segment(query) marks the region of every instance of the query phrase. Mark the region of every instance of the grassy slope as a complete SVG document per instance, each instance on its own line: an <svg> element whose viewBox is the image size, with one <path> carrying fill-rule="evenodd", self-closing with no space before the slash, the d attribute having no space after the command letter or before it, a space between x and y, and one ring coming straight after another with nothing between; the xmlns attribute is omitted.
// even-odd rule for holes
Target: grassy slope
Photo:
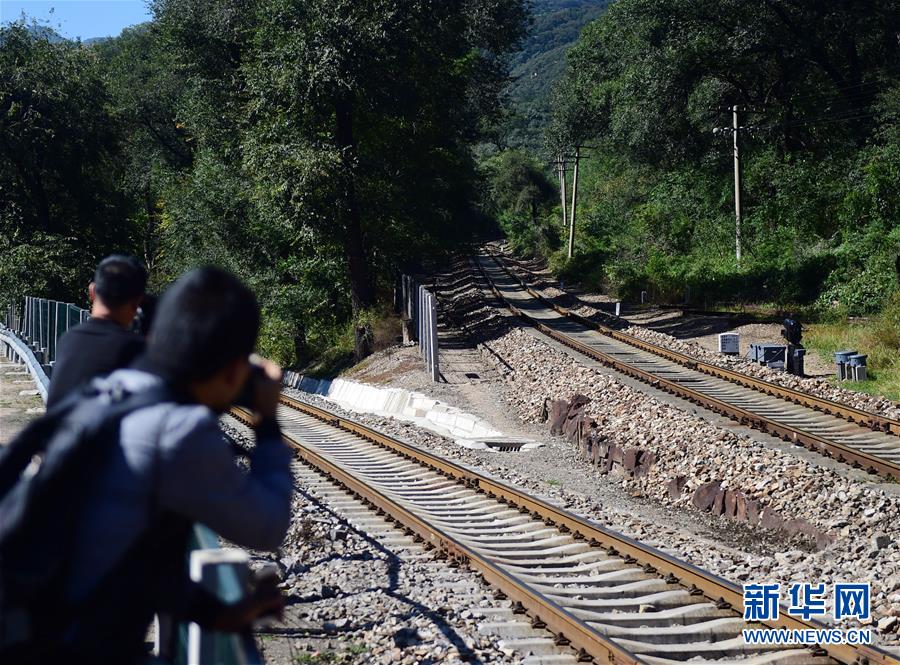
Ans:
<svg viewBox="0 0 900 665"><path fill-rule="evenodd" d="M851 349L867 355L869 381L844 383L844 387L854 390L887 397L900 402L900 348L891 345L882 339L878 322L867 321L810 325L804 336L804 344L825 359L833 362L834 351Z"/></svg>
<svg viewBox="0 0 900 665"><path fill-rule="evenodd" d="M896 401L900 401L900 291L896 291L879 317L868 320L817 324L810 326L804 337L805 345L827 359L833 359L834 352L840 350L855 350L868 356L867 362L869 381L847 384L848 388L885 396Z"/></svg>

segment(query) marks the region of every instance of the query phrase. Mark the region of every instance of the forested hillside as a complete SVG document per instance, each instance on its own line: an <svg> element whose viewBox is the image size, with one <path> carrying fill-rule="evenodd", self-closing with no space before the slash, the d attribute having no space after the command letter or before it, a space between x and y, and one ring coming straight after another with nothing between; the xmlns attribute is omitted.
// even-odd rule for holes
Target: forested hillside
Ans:
<svg viewBox="0 0 900 665"><path fill-rule="evenodd" d="M828 316L865 315L879 311L897 288L896 264L900 246L900 53L895 28L900 22L900 4L884 0L865 4L830 2L758 2L618 0L586 28L568 55L565 71L555 89L554 116L546 127L544 148L550 155L572 155L582 145L574 259L567 260L559 239L565 236L557 198L536 195L541 161L523 154L505 161L521 177L499 176L501 157L493 157L494 191L516 190L495 199L515 202L495 209L511 239L521 250L547 255L560 272L631 299L643 289L664 300L681 300L688 288L694 301L766 302L784 306L807 305ZM742 258L736 260L732 111L738 105L743 174Z"/></svg>
<svg viewBox="0 0 900 665"><path fill-rule="evenodd" d="M533 5L533 21L520 51L514 55L511 61L511 75L513 79L507 91L510 101L510 115L503 136L506 145L514 147L526 147L535 151L540 150L544 130L550 117L551 95L554 85L564 73L566 52L577 40L582 28L601 14L612 0L534 0Z"/></svg>
<svg viewBox="0 0 900 665"><path fill-rule="evenodd" d="M499 117L499 97L508 75L506 56L518 50L528 17L523 0L468 0L458 3L353 2L340 0L154 0L153 21L92 45L57 39L43 28L19 22L0 29L0 294L5 302L25 292L82 303L92 266L107 252L137 253L150 268L155 288L161 288L185 269L207 262L225 266L248 280L260 296L265 313L261 349L283 364L302 364L347 346L363 356L380 303L388 302L397 271L472 235L472 224L481 219L476 204L478 174L470 148Z"/></svg>

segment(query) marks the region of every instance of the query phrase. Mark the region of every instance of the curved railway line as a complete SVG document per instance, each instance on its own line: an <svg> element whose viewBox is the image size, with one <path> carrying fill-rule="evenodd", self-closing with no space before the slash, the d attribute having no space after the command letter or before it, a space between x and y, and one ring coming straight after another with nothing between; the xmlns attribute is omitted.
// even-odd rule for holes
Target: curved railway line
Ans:
<svg viewBox="0 0 900 665"><path fill-rule="evenodd" d="M889 479L900 480L900 421L895 420L781 386L693 358L598 324L550 301L518 278L496 256L482 256L474 258L478 270L495 296L513 313L552 339L622 373L764 432Z"/></svg>
<svg viewBox="0 0 900 665"><path fill-rule="evenodd" d="M744 644L741 588L665 553L607 529L495 479L402 442L356 422L284 395L279 415L285 440L295 449L300 458L430 546L437 548L454 562L479 572L499 595L512 601L512 612L529 617L533 627L550 630L557 645L570 647L577 661L661 665L704 661L751 665L897 664L895 656L872 646L764 647ZM822 625L783 614L779 620L764 624L768 628L817 629ZM251 414L236 408L231 414L247 423Z"/></svg>

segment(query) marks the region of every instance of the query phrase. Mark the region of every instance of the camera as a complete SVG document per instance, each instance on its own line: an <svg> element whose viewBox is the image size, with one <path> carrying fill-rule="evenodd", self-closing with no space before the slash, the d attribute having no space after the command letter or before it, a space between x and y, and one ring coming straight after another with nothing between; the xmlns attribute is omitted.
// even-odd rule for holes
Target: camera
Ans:
<svg viewBox="0 0 900 665"><path fill-rule="evenodd" d="M235 405L248 408L252 408L255 404L256 392L261 382L270 380L266 374L264 368L257 364L251 362L251 371L241 391L235 401Z"/></svg>

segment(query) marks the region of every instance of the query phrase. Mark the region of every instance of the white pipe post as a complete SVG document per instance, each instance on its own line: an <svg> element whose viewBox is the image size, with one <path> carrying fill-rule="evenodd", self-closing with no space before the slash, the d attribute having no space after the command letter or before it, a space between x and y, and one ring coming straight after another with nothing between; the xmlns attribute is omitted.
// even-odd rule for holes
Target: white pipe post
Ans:
<svg viewBox="0 0 900 665"><path fill-rule="evenodd" d="M429 350L431 336L430 325L430 294L426 289L422 289L424 294L422 315L423 325L423 336L422 343L423 360L427 370L430 357Z"/></svg>
<svg viewBox="0 0 900 665"><path fill-rule="evenodd" d="M45 347L44 340L44 328L43 305L43 299L38 300L39 328L39 346L42 352Z"/></svg>
<svg viewBox="0 0 900 665"><path fill-rule="evenodd" d="M62 303L58 301L55 301L55 318L53 330L54 331L53 348L53 360L55 361L57 353L58 342L59 338L60 320L60 308Z"/></svg>
<svg viewBox="0 0 900 665"><path fill-rule="evenodd" d="M232 568L239 581L245 584L249 574L249 555L242 550L233 548L193 550L190 555L189 568L191 580L199 584L225 602L235 602L242 598L222 598L222 590L217 573L221 567ZM196 623L190 623L188 630L187 659L188 665L217 665L226 659L227 640L234 640L233 636L203 629Z"/></svg>
<svg viewBox="0 0 900 665"><path fill-rule="evenodd" d="M430 358L431 334L431 320L430 316L431 300L431 296L430 292L424 289L423 328L423 356L427 368Z"/></svg>
<svg viewBox="0 0 900 665"><path fill-rule="evenodd" d="M740 135L739 110L739 106L735 105L732 107L733 119L733 142L734 176L735 220L735 254L737 266L740 266L742 257L742 202L741 198L742 192L742 170L739 139Z"/></svg>
<svg viewBox="0 0 900 665"><path fill-rule="evenodd" d="M51 334L50 330L51 308L51 302L45 299L46 318L44 328L44 341L43 346L46 355L45 359L45 363L50 363L50 344Z"/></svg>
<svg viewBox="0 0 900 665"><path fill-rule="evenodd" d="M437 318L437 313L436 298L431 294L431 302L429 310L431 334L430 339L430 360L429 364L433 381L438 382L439 378L438 343Z"/></svg>
<svg viewBox="0 0 900 665"><path fill-rule="evenodd" d="M424 305L424 286L419 285L417 289L417 340L420 354L423 354L424 345L423 347L424 327L423 317Z"/></svg>

